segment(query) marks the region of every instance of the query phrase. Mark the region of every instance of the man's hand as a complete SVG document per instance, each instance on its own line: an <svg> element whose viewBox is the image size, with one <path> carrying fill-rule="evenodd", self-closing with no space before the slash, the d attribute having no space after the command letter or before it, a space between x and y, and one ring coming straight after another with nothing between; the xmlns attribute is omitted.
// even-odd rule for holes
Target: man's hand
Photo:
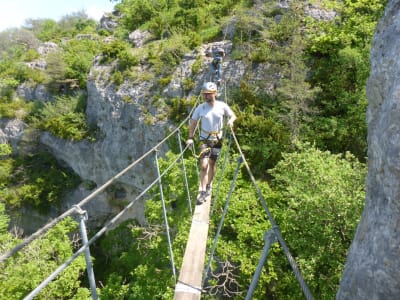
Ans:
<svg viewBox="0 0 400 300"><path fill-rule="evenodd" d="M228 125L231 129L233 126L233 121L228 120L230 121L227 122L227 127Z"/></svg>
<svg viewBox="0 0 400 300"><path fill-rule="evenodd" d="M190 138L186 141L186 145L189 146L193 145L194 141L192 138Z"/></svg>

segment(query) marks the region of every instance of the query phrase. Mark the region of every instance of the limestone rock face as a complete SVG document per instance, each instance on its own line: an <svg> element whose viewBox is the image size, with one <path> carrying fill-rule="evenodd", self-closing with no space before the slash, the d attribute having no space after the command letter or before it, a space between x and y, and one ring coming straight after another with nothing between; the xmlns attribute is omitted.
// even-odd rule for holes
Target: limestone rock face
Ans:
<svg viewBox="0 0 400 300"><path fill-rule="evenodd" d="M157 115L157 108L151 107L151 102L148 96L151 85L145 82L135 85L130 82L126 82L117 88L108 79L107 75L111 68L106 66L94 66L89 77L93 78L87 83L88 99L86 114L89 122L96 125L99 132L97 140L93 143L87 140L76 142L60 139L46 132L41 135L40 139L41 143L47 146L57 159L65 163L75 171L82 179L93 182L98 186L102 185L150 150L162 140L169 125L166 120L158 120L152 116ZM154 161L154 152L130 171L116 181L111 188L106 190L106 194L95 198L96 204L91 206L91 215L99 219L99 226L103 220L99 217L104 216L108 213L114 215L119 201L131 201L151 182L157 177ZM138 201L137 205L133 207L128 217L144 221L142 201ZM75 197L86 193L76 193L74 199L66 199L70 204L77 203L84 198ZM160 150L161 155L167 150L165 144Z"/></svg>
<svg viewBox="0 0 400 300"><path fill-rule="evenodd" d="M33 85L28 82L24 82L17 87L17 95L21 98L22 98L28 101L33 101L37 100L48 101L52 100L52 97L50 93L47 89L45 85L41 84Z"/></svg>
<svg viewBox="0 0 400 300"><path fill-rule="evenodd" d="M131 43L135 45L135 47L142 47L146 40L147 39L151 37L151 33L148 31L143 31L139 29L137 29L129 34L128 39Z"/></svg>
<svg viewBox="0 0 400 300"><path fill-rule="evenodd" d="M113 13L107 13L102 16L100 20L100 23L98 27L98 30L103 29L108 31L113 32L114 30L118 25L118 19L119 13L116 11L111 12Z"/></svg>
<svg viewBox="0 0 400 300"><path fill-rule="evenodd" d="M15 152L16 150L17 152L17 146L21 140L23 136L24 130L26 128L26 124L22 121L18 119L0 119L0 144L4 144L9 143Z"/></svg>
<svg viewBox="0 0 400 300"><path fill-rule="evenodd" d="M390 300L399 299L400 295L400 170L400 41L398 37L400 29L400 2L394 0L388 2L384 15L377 26L371 52L371 71L367 86L368 108L367 112L368 132L368 170L365 208L348 256L337 297L337 299L349 299Z"/></svg>

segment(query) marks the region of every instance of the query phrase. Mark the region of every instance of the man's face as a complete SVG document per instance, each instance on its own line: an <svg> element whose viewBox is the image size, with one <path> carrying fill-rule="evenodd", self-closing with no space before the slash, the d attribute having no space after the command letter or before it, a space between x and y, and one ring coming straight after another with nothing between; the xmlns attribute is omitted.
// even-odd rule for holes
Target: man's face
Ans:
<svg viewBox="0 0 400 300"><path fill-rule="evenodd" d="M203 96L206 102L210 102L214 100L215 94L213 93L203 93Z"/></svg>

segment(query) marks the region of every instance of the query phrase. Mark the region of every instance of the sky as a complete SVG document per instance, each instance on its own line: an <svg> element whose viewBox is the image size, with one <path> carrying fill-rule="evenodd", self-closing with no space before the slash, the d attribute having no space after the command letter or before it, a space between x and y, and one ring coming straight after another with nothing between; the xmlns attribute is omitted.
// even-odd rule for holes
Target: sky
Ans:
<svg viewBox="0 0 400 300"><path fill-rule="evenodd" d="M48 18L57 21L65 15L80 11L85 11L88 16L96 20L100 20L101 16L106 12L111 12L115 3L108 0L0 0L0 31L13 27L21 27L26 19L31 19Z"/></svg>

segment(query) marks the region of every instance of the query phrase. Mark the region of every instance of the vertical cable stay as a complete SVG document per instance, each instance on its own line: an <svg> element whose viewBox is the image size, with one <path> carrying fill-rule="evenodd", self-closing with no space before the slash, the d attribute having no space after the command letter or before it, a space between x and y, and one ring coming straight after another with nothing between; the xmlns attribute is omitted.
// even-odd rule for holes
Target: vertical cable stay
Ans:
<svg viewBox="0 0 400 300"><path fill-rule="evenodd" d="M162 185L160 170L159 166L158 159L157 151L155 151L155 161L157 169L157 172L159 180L158 180L160 192L160 196L162 205L163 215L166 231L169 249L171 263L173 275L174 277L174 281L176 284L176 274L173 255L171 239L170 237L168 221L167 216L165 203Z"/></svg>
<svg viewBox="0 0 400 300"><path fill-rule="evenodd" d="M203 280L203 287L206 281L208 272L211 266L211 264L217 244L224 220L227 213L228 208L230 201L230 199L234 190L237 177L238 174L240 169L240 166L242 162L243 161L241 157L238 158L237 166L232 181L229 193L228 194L220 221L215 237L212 249L210 255L209 259L208 264L204 273Z"/></svg>
<svg viewBox="0 0 400 300"><path fill-rule="evenodd" d="M190 214L192 214L192 207L191 202L190 191L188 182L187 175L184 159L182 155L181 160L182 165L182 169L184 176L184 182L186 190L187 198ZM180 129L177 133L178 143L180 151L181 154L183 152L182 145L181 134Z"/></svg>
<svg viewBox="0 0 400 300"><path fill-rule="evenodd" d="M219 178L215 195L213 198L211 206L211 210L210 214L212 215L213 214L214 206L215 203L218 198L219 193L222 180L226 165L229 154L230 149L232 140L231 136L230 136L227 148L225 151L225 153L224 160L222 165L220 175L219 173Z"/></svg>

